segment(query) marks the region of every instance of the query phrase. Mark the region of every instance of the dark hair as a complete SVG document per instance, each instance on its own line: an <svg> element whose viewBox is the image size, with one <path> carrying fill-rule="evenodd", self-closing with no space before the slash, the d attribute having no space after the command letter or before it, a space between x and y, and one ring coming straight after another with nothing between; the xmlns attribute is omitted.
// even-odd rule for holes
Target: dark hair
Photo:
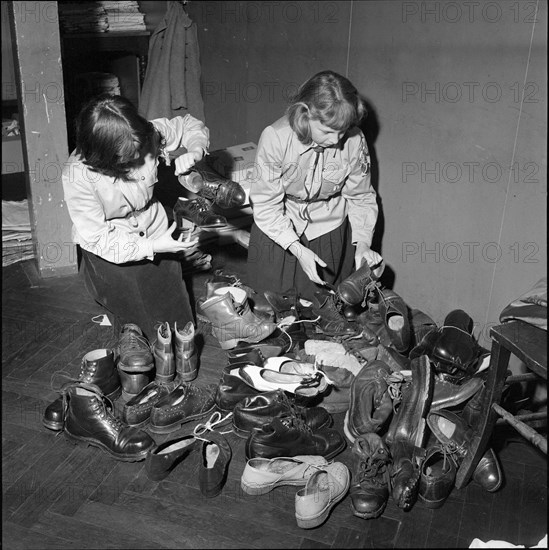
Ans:
<svg viewBox="0 0 549 550"><path fill-rule="evenodd" d="M311 142L311 134L308 120L318 120L323 124L335 130L346 131L351 127L357 124L368 113L354 86L348 79L332 71L327 70L318 73L302 84L287 111L289 122L292 128L297 134L300 141L306 144Z"/></svg>
<svg viewBox="0 0 549 550"><path fill-rule="evenodd" d="M129 179L129 174L132 169L139 164L139 158L148 150L158 150L161 137L152 124L140 115L132 102L122 96L103 94L89 101L82 109L77 118L76 129L76 153L82 157L84 163L95 171L108 176L124 179Z"/></svg>

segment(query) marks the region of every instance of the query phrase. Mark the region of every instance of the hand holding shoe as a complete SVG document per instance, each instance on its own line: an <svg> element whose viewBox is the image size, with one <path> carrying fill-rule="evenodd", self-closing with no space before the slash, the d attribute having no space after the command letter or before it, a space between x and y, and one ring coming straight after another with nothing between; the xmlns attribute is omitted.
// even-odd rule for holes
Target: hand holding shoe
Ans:
<svg viewBox="0 0 549 550"><path fill-rule="evenodd" d="M381 255L370 248L366 243L362 242L357 242L356 246L355 257L355 265L357 269L362 265L364 261L371 267L376 266L382 263L383 259Z"/></svg>
<svg viewBox="0 0 549 550"><path fill-rule="evenodd" d="M181 155L175 159L175 175L178 176L187 172L194 166L196 162L200 161L203 158L204 154L203 149L190 151Z"/></svg>
<svg viewBox="0 0 549 550"><path fill-rule="evenodd" d="M165 233L153 241L153 253L173 253L180 252L186 249L193 247L198 243L197 239L187 242L183 242L173 239L172 234L177 229L177 224L175 221Z"/></svg>

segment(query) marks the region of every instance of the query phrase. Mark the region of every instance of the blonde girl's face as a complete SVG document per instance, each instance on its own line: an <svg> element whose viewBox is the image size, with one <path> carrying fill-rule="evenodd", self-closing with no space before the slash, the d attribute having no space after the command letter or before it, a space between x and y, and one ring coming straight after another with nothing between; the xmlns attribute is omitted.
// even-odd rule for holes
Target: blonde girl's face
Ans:
<svg viewBox="0 0 549 550"><path fill-rule="evenodd" d="M339 130L335 130L325 125L317 119L310 119L309 122L312 140L318 145L324 147L330 147L336 145L341 139L346 132Z"/></svg>

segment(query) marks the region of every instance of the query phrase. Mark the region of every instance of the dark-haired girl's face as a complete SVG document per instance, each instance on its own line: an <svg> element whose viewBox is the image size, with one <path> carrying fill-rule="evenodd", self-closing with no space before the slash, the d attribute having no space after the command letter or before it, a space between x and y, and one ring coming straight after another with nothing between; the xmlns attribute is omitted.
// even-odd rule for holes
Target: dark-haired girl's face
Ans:
<svg viewBox="0 0 549 550"><path fill-rule="evenodd" d="M344 136L345 132L341 130L335 130L324 124L319 120L314 119L310 119L309 122L312 140L318 145L324 147L330 147L336 145L341 139Z"/></svg>

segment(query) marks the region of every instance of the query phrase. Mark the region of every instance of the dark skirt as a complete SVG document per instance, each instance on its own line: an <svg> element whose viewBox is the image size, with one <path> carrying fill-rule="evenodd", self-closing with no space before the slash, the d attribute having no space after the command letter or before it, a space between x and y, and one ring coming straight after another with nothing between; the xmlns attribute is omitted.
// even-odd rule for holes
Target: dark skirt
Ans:
<svg viewBox="0 0 549 550"><path fill-rule="evenodd" d="M247 285L261 293L266 290L282 293L295 287L300 297L311 301L315 291L322 288L306 276L295 256L278 245L262 232L254 223L251 230L248 252L247 267ZM355 247L352 243L352 236L350 224L346 218L344 223L336 229L309 242L304 234L299 241L318 255L327 265L326 269L319 266L317 270L320 277L325 281L336 286L354 272L354 263Z"/></svg>
<svg viewBox="0 0 549 550"><path fill-rule="evenodd" d="M83 277L88 291L93 299L114 315L116 324L134 323L140 327L152 343L156 338L156 330L160 323L168 321L173 330L173 325L176 320L179 328L183 328L188 321L194 321L189 297L183 277L180 260L169 254L157 254L153 261L143 261L124 264L116 264L109 262L94 254L81 249L82 257L80 272Z"/></svg>

